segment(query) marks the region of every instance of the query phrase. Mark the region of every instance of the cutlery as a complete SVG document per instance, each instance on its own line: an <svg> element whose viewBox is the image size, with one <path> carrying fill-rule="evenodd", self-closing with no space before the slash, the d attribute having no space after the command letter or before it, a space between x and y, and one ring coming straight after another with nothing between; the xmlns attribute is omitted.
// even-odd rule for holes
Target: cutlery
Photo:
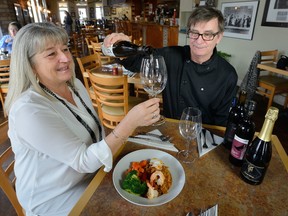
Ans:
<svg viewBox="0 0 288 216"><path fill-rule="evenodd" d="M166 135L160 135L152 133L146 132L139 132L138 135L143 135L157 138L161 140L162 141L171 141L172 139L170 136Z"/></svg>
<svg viewBox="0 0 288 216"><path fill-rule="evenodd" d="M148 137L144 137L134 136L129 136L129 138L138 139L149 141L153 142L162 143L166 145L166 144L169 145L169 144L174 145L172 144L167 141L163 141L152 139Z"/></svg>
<svg viewBox="0 0 288 216"><path fill-rule="evenodd" d="M219 145L215 142L214 135L210 130L209 132L212 138L213 143L212 141L212 145L216 146Z"/></svg>
<svg viewBox="0 0 288 216"><path fill-rule="evenodd" d="M201 134L201 143L203 143L202 147L203 145L203 148L208 148L208 146L206 142L206 129L203 128Z"/></svg>

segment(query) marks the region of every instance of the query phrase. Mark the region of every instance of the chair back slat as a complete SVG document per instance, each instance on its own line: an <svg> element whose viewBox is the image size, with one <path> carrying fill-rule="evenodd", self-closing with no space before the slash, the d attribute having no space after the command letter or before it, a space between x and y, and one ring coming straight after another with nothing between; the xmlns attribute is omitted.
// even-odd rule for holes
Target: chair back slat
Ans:
<svg viewBox="0 0 288 216"><path fill-rule="evenodd" d="M15 188L15 182L16 178L14 174L14 155L11 146L9 142L7 142L7 136L3 136L3 139L1 136L0 148L1 152L0 153L0 187L3 191L11 203L15 210L18 216L25 216L24 211L21 206L17 198ZM7 121L0 125L0 132L2 133L6 133L7 135L8 127L8 123Z"/></svg>
<svg viewBox="0 0 288 216"><path fill-rule="evenodd" d="M128 85L127 76L115 76L111 75L92 74L88 69L88 73L91 83L96 95L96 101L97 101L99 117L103 125L111 129L115 128L118 123L123 119L128 112L128 98L129 92Z"/></svg>

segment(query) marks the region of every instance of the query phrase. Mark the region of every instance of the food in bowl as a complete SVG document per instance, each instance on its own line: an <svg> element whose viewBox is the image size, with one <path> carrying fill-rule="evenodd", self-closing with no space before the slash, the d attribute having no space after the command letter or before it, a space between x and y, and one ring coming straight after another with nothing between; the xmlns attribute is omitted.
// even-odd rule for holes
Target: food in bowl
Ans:
<svg viewBox="0 0 288 216"><path fill-rule="evenodd" d="M167 194L172 184L172 176L167 166L160 160L156 158L153 158L149 160L143 160L139 162L131 162L130 167L126 170L124 179L121 184L122 189L123 189L130 193L151 199L158 197L163 194Z"/></svg>

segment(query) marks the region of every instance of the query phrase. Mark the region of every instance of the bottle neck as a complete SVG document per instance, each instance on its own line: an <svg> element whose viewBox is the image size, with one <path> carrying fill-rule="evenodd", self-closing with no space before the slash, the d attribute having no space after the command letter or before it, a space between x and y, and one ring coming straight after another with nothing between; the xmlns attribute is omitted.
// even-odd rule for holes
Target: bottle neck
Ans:
<svg viewBox="0 0 288 216"><path fill-rule="evenodd" d="M271 138L273 130L274 124L275 122L270 119L268 119L266 118L263 125L261 130L258 136L259 138L260 139L266 142L270 142L271 140Z"/></svg>

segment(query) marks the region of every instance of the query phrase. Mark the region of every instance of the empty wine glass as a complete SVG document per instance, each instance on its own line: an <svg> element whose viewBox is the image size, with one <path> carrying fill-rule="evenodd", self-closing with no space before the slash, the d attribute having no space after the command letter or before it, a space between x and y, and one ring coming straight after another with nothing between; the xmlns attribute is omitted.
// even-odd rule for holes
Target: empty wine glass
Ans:
<svg viewBox="0 0 288 216"><path fill-rule="evenodd" d="M183 110L180 121L179 122L179 129L180 133L186 140L186 149L184 150L179 151L177 155L179 160L185 163L192 163L195 159L197 156L197 136L200 134L202 126L202 122L201 111L197 108L192 107L188 107ZM192 143L196 145L192 146Z"/></svg>
<svg viewBox="0 0 288 216"><path fill-rule="evenodd" d="M167 82L167 70L165 62L163 57L155 55L157 56L150 55L152 56L145 56L142 60L141 66L140 73L141 82L143 85L144 90L148 93L150 97L155 97L164 90L165 87ZM165 121L164 117L161 115L160 119L155 123L152 125L159 125L164 123Z"/></svg>

